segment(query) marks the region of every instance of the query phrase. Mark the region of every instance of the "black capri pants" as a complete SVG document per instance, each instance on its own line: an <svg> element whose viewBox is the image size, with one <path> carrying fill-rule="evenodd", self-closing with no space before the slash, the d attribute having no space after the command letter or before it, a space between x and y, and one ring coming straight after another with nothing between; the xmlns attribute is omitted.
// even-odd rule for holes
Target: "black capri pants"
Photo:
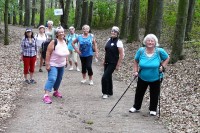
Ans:
<svg viewBox="0 0 200 133"><path fill-rule="evenodd" d="M91 76L93 75L92 66L92 64L93 56L90 56L86 57L80 57L82 68L82 73L85 74L87 73L88 70L88 75Z"/></svg>

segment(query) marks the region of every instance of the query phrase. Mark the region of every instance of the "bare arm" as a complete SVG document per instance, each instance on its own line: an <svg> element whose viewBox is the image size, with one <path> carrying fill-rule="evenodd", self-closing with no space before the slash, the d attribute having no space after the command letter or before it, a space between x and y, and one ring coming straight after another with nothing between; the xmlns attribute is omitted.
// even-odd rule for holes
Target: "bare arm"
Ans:
<svg viewBox="0 0 200 133"><path fill-rule="evenodd" d="M50 69L50 57L54 49L54 40L52 40L48 46L47 49L46 54L46 58L45 62L46 66L46 70L49 71Z"/></svg>
<svg viewBox="0 0 200 133"><path fill-rule="evenodd" d="M138 76L139 69L138 64L138 63L135 59L134 61L133 67L134 73L135 74L133 75Z"/></svg>
<svg viewBox="0 0 200 133"><path fill-rule="evenodd" d="M124 54L123 49L123 47L118 47L119 53L119 57L116 68L118 71L120 67L123 59Z"/></svg>
<svg viewBox="0 0 200 133"><path fill-rule="evenodd" d="M95 51L95 56L98 57L98 51L96 39L94 38L92 43L93 45L93 47Z"/></svg>
<svg viewBox="0 0 200 133"><path fill-rule="evenodd" d="M169 57L161 63L160 70L162 72L164 72L167 65L169 61L170 57Z"/></svg>
<svg viewBox="0 0 200 133"><path fill-rule="evenodd" d="M76 38L72 43L72 45L75 51L79 54L81 54L81 53L77 47L75 47L75 43L78 43L78 39Z"/></svg>

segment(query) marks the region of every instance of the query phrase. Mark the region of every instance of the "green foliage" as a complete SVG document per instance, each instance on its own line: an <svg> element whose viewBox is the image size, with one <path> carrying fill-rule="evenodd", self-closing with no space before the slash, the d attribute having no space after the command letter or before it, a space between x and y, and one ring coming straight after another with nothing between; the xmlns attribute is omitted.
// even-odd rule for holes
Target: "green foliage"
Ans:
<svg viewBox="0 0 200 133"><path fill-rule="evenodd" d="M148 0L140 0L140 27L143 27L144 28L146 24L146 20L147 18L146 13L147 15Z"/></svg>
<svg viewBox="0 0 200 133"><path fill-rule="evenodd" d="M68 21L68 26L69 26L73 25L74 27L75 14L75 9L74 8L70 8L69 16Z"/></svg>

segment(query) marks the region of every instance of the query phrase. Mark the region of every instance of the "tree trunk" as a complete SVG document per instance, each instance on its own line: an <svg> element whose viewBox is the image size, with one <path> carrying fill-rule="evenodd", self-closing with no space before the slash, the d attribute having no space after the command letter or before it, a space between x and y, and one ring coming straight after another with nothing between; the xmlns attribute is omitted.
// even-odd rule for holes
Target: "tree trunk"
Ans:
<svg viewBox="0 0 200 133"><path fill-rule="evenodd" d="M30 0L25 0L25 5L24 3L25 8L24 21L24 26L30 26Z"/></svg>
<svg viewBox="0 0 200 133"><path fill-rule="evenodd" d="M172 44L172 50L170 56L171 54L170 63L174 63L178 61L179 60L183 59L183 46L185 35L185 31L186 27L187 19L188 12L189 0L181 0L179 1L178 10L176 24L174 36L174 40Z"/></svg>
<svg viewBox="0 0 200 133"><path fill-rule="evenodd" d="M128 34L128 38L127 42L138 41L139 41L139 15L140 11L139 13L140 7L140 0L134 0L132 4L133 8L132 6L132 11L131 24L129 28L131 29L129 35Z"/></svg>
<svg viewBox="0 0 200 133"><path fill-rule="evenodd" d="M65 8L64 15L64 24L61 26L66 29L68 28L68 20L70 8L71 0L66 0Z"/></svg>
<svg viewBox="0 0 200 133"><path fill-rule="evenodd" d="M12 14L8 13L8 24L9 24L13 23L11 22L12 20L11 19L11 15Z"/></svg>
<svg viewBox="0 0 200 133"><path fill-rule="evenodd" d="M19 25L23 25L23 0L19 0Z"/></svg>
<svg viewBox="0 0 200 133"><path fill-rule="evenodd" d="M4 12L5 10L4 15L4 24L5 32L4 41L4 45L9 45L9 39L8 26L8 10L9 4L9 0L5 0L5 7Z"/></svg>
<svg viewBox="0 0 200 133"><path fill-rule="evenodd" d="M152 20L153 15L154 17L153 9L155 8L153 8L155 1L156 0L148 0L148 5L147 14L147 18L145 30L145 36L150 33L150 27Z"/></svg>
<svg viewBox="0 0 200 133"><path fill-rule="evenodd" d="M74 25L76 29L80 30L81 28L81 23L82 9L82 0L77 0L76 3L76 7L75 18L75 22L74 23L76 24Z"/></svg>
<svg viewBox="0 0 200 133"><path fill-rule="evenodd" d="M45 18L44 20L45 16L45 0L41 0L40 10L41 8L40 13L40 18L39 25L44 25L45 23Z"/></svg>
<svg viewBox="0 0 200 133"><path fill-rule="evenodd" d="M16 11L14 9L13 14L13 25L17 25L17 24Z"/></svg>
<svg viewBox="0 0 200 133"><path fill-rule="evenodd" d="M115 26L121 26L119 25L120 17L121 3L121 0L117 0L116 7L115 21ZM124 4L125 2L125 0L124 0ZM123 12L123 14L124 14L124 13Z"/></svg>
<svg viewBox="0 0 200 133"><path fill-rule="evenodd" d="M36 0L32 0L32 14L31 25L35 27L35 21L36 7Z"/></svg>
<svg viewBox="0 0 200 133"><path fill-rule="evenodd" d="M60 0L59 3L60 1L60 6L63 11L63 15L60 16L60 25L62 26L66 24L64 24L65 22L64 17L65 11L64 4L65 6L64 1L65 0Z"/></svg>
<svg viewBox="0 0 200 133"><path fill-rule="evenodd" d="M191 40L190 35L190 33L192 29L193 22L193 18L195 7L195 0L189 0L189 5L188 14L186 27L185 36L185 40L187 41Z"/></svg>
<svg viewBox="0 0 200 133"><path fill-rule="evenodd" d="M128 14L129 4L129 0L124 0L123 10L122 19L122 23L121 27L120 38L123 38L127 36L127 32L128 18Z"/></svg>
<svg viewBox="0 0 200 133"><path fill-rule="evenodd" d="M53 6L53 0L51 0L50 3L50 7L52 10Z"/></svg>
<svg viewBox="0 0 200 133"><path fill-rule="evenodd" d="M156 35L158 39L160 39L161 29L162 31L162 26L163 10L163 0L156 0L154 4L155 4L154 7L155 7L154 11L155 9L151 24L149 25L151 25L149 33L152 33Z"/></svg>
<svg viewBox="0 0 200 133"><path fill-rule="evenodd" d="M92 26L90 25L92 25L92 21L93 11L93 1L91 0L89 6L89 10L88 21L88 25Z"/></svg>
<svg viewBox="0 0 200 133"><path fill-rule="evenodd" d="M82 14L81 19L81 27L86 24L88 24L88 0L83 0Z"/></svg>

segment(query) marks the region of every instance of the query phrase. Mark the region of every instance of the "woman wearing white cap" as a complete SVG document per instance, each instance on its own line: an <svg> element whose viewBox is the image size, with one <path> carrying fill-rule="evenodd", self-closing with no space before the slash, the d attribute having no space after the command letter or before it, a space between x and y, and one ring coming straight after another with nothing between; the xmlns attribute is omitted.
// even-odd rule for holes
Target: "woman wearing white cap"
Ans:
<svg viewBox="0 0 200 133"><path fill-rule="evenodd" d="M38 50L38 55L37 53L38 57L36 58L40 59L40 61L39 72L43 72L41 68L42 68L43 59L41 55L41 47L42 43L46 41L47 39L47 35L45 33L45 26L44 25L40 25L38 29L39 29L38 35L37 33L35 36L36 43Z"/></svg>
<svg viewBox="0 0 200 133"><path fill-rule="evenodd" d="M108 97L113 95L113 89L112 76L112 72L113 74L114 70L118 70L120 68L122 60L123 60L124 54L123 44L121 40L119 40L119 34L120 32L118 27L114 26L113 25L111 32L111 36L108 40L105 46L105 56L103 64L104 66L104 75L103 73L101 84L102 82L102 91L103 95L102 98L104 99L108 98Z"/></svg>

